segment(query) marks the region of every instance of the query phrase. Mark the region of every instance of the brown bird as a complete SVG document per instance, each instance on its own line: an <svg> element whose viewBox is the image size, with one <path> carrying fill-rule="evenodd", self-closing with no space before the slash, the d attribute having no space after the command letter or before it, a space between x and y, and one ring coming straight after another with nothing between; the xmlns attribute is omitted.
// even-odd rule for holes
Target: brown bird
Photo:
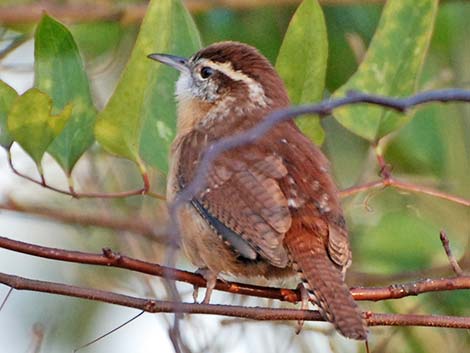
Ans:
<svg viewBox="0 0 470 353"><path fill-rule="evenodd" d="M209 171L205 189L179 210L183 249L194 264L200 268L208 282L204 302L208 302L219 272L241 277L281 278L299 273L303 283L326 320L332 322L338 331L346 337L361 340L368 338L366 324L344 281L345 271L351 262L348 234L338 197L337 189L328 171L328 161L319 149L290 120L276 125L254 143L224 152L216 158ZM172 146L167 192L169 202L192 181L198 164L205 149L217 140L243 132L256 125L274 110L287 107L290 103L283 82L269 61L253 47L238 42L221 42L206 47L188 59L166 54L150 54L151 58L181 71L175 88L178 106L177 134Z"/></svg>

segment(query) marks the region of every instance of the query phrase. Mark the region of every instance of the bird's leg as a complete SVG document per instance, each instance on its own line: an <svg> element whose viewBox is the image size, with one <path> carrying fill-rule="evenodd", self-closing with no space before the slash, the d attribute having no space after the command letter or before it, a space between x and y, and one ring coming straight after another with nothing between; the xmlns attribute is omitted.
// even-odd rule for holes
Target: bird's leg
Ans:
<svg viewBox="0 0 470 353"><path fill-rule="evenodd" d="M306 288L303 284L304 283L298 283L300 284L296 287L300 292L301 300L301 304L300 309L302 310L306 310L308 309L309 299L309 294ZM299 334L303 328L304 320L299 320L297 321L296 330L296 334Z"/></svg>
<svg viewBox="0 0 470 353"><path fill-rule="evenodd" d="M207 283L206 286L206 290L204 298L202 302L204 304L209 304L211 295L214 288L216 284L217 278L217 274L211 271L210 269L206 268L200 268L195 272L200 275L205 279ZM194 284L193 298L195 303L197 303L198 294L199 288L199 286L195 285Z"/></svg>

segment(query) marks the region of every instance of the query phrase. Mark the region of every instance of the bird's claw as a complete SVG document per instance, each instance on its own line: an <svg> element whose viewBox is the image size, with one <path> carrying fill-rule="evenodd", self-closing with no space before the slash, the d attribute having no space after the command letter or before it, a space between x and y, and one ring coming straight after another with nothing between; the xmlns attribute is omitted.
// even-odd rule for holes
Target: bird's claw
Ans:
<svg viewBox="0 0 470 353"><path fill-rule="evenodd" d="M200 268L195 272L198 274L202 276L206 281L207 282L206 286L206 290L203 301L201 302L204 304L209 304L212 292L216 284L217 278L217 274L216 274L207 268ZM194 303L195 303L199 302L197 300L199 292L199 286L195 285L194 286L193 297Z"/></svg>

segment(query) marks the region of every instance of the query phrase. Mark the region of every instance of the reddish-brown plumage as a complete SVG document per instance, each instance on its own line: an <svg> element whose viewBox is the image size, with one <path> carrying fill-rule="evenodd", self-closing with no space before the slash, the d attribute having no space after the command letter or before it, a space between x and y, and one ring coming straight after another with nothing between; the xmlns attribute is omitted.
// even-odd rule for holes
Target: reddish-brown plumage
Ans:
<svg viewBox="0 0 470 353"><path fill-rule="evenodd" d="M366 324L343 279L351 258L347 232L335 185L328 171L328 162L322 152L301 133L292 121L279 124L254 143L225 152L215 160L209 172L206 188L181 210L179 215L184 249L193 262L213 274L226 273L243 277L263 276L267 278L289 276L298 271L325 318L333 323L344 336L356 339L366 339L367 333ZM193 56L187 65L192 75L183 73L178 85L189 89L180 93L179 130L173 146L168 188L168 200L172 200L179 191L191 182L197 165L205 148L221 138L234 135L255 125L273 110L287 106L289 102L283 83L269 62L253 48L240 43L224 42L205 48ZM209 66L213 72L209 78L197 76L203 66Z"/></svg>

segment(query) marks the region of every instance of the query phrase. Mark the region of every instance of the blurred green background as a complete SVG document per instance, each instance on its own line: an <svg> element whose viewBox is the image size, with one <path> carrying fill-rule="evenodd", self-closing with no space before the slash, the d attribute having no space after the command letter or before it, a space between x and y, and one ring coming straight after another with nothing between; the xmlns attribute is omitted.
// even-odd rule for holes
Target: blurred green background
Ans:
<svg viewBox="0 0 470 353"><path fill-rule="evenodd" d="M353 249L353 264L347 276L350 285L386 285L430 277L451 276L450 267L439 239L439 230L447 231L455 255L467 272L470 267L470 208L428 196L388 189L369 191L345 199L343 204L351 234ZM163 261L165 251L160 244L131 231L79 226L41 218L28 211L33 206L73 213L84 211L125 219L140 218L164 233L165 205L155 199L138 197L116 200L74 200L41 190L11 175L6 162L0 163L0 181L14 180L1 190L2 209L12 200L25 207L26 212L0 212L0 230L2 235L46 245L96 252L102 247L111 247L126 254L157 262ZM418 109L412 121L383 140L385 155L395 177L470 199L470 104L433 104ZM69 351L112 329L133 315L133 311L106 305L33 293L15 293L0 314L0 342L10 341L8 352L41 352ZM296 337L292 328L274 323L221 322L195 316L183 323L184 339L192 352L264 351L295 352L326 351L364 352L364 347L343 340L334 334L328 339L314 332L327 326L307 325L303 333ZM238 40L255 46L274 63L289 21L297 6L297 1L271 1L269 5L261 6L262 1L233 1L231 7L217 6L218 1L188 1L204 45L221 40ZM138 20L118 17L114 20L83 22L64 18L84 57L91 82L96 106L101 109L109 97L128 58L138 31ZM419 84L418 91L449 87L470 88L470 46L469 33L470 3L463 1L441 1L434 32ZM329 54L325 95L336 90L354 73L372 37L380 17L382 4L357 0L322 4L328 30ZM54 263L0 250L0 271L124 292L136 295L163 298L167 295L160 280L114 270ZM322 147L331 160L336 178L341 189L378 178L378 168L368 142L346 130L330 116L321 121L327 135ZM469 332L464 330L433 328L371 328L371 352L464 352L470 348ZM142 324L145 328L125 328L82 352L137 352L172 351L166 334L171 317L146 315L128 326ZM96 146L80 162L76 178L84 188L128 190L139 183L139 175L130 163L110 158ZM468 290L427 294L394 301L360 304L363 309L375 312L413 313L470 316L470 294ZM14 48L29 44L35 23L9 23L0 27L0 73L12 75L32 71L32 67L5 62L15 53ZM266 305L265 302L219 294L214 301ZM88 3L110 7L142 6L131 2L96 1ZM155 190L162 192L165 178L157 170L151 170ZM18 5L20 1L0 1L0 12ZM32 330L38 322L45 339L39 344ZM55 6L79 6L87 1L51 2ZM179 267L193 269L182 255L178 262ZM181 290L189 301L191 288L181 285ZM52 162L47 162L45 169L53 170ZM1 287L0 296L6 295L7 289Z"/></svg>

